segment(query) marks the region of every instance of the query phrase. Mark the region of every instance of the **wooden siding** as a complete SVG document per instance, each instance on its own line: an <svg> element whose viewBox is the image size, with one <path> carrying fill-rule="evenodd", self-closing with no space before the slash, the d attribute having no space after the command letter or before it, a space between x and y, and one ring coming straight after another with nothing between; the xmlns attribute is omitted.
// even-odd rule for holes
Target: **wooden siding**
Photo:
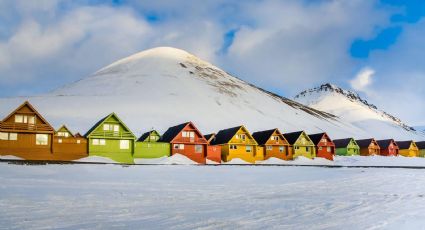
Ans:
<svg viewBox="0 0 425 230"><path fill-rule="evenodd" d="M170 148L170 143L158 142L153 142L146 141L142 142L136 142L135 145L135 149L133 157L136 159L137 158L147 158L145 159L154 158L166 157L170 156L170 152L171 146Z"/></svg>
<svg viewBox="0 0 425 230"><path fill-rule="evenodd" d="M171 142L171 155L178 154L183 155L196 162L200 164L205 164L207 155L207 145L208 145L207 141L199 130L195 126L193 123L189 122L173 139ZM184 137L182 132L194 132L194 137ZM202 146L202 152L196 152L196 146ZM181 149L176 147L176 145L185 146Z"/></svg>

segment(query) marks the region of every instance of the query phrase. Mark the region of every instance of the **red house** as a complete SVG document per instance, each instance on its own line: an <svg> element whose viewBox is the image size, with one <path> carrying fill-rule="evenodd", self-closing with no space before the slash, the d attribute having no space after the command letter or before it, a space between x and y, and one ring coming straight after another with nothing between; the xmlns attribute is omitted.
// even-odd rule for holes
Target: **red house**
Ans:
<svg viewBox="0 0 425 230"><path fill-rule="evenodd" d="M314 144L316 149L316 157L320 157L325 158L329 160L333 160L335 153L335 145L334 143L327 134L328 133L320 133L316 134L308 135Z"/></svg>
<svg viewBox="0 0 425 230"><path fill-rule="evenodd" d="M177 154L181 154L196 162L205 165L206 161L208 142L201 133L194 125L192 122L188 122L172 127L170 127L163 135L159 140L159 142L167 142L171 144L171 155Z"/></svg>
<svg viewBox="0 0 425 230"><path fill-rule="evenodd" d="M380 155L385 156L397 156L399 153L399 148L396 142L392 139L387 139L385 140L378 140L377 142L380 147Z"/></svg>
<svg viewBox="0 0 425 230"><path fill-rule="evenodd" d="M204 136L208 143L207 152L207 159L218 163L221 163L221 146L217 145L210 145L212 141L213 141L216 139L216 135L217 134L214 133L205 135Z"/></svg>

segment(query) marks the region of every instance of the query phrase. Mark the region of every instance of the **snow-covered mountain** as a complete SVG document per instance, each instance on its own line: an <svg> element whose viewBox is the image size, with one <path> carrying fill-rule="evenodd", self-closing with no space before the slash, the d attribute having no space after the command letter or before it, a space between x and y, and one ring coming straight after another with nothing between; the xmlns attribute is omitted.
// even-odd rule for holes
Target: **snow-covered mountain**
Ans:
<svg viewBox="0 0 425 230"><path fill-rule="evenodd" d="M410 137L414 139L417 138L416 135L422 136L423 132L418 132L413 128L404 123L398 118L379 109L374 105L363 99L356 93L351 91L345 90L337 86L328 83L312 89L306 90L296 95L294 99L298 102L310 107L333 114L359 128L374 133L381 133L383 137L393 137L399 139L405 139Z"/></svg>
<svg viewBox="0 0 425 230"><path fill-rule="evenodd" d="M6 98L0 99L0 116L4 116L26 99L30 100L49 121L56 127L65 123L74 131L85 132L102 117L112 112L116 112L137 135L153 127L162 133L169 127L185 121L193 121L203 133L216 132L221 129L243 124L251 131L256 131L278 127L284 132L303 130L311 133L325 131L336 138L349 137L368 137L372 136L385 137L387 133L383 130L376 130L345 121L332 114L314 109L291 100L266 91L232 76L224 71L182 50L166 47L160 47L141 52L120 60L79 81L65 86L46 94L25 98ZM412 132L400 129L404 131L396 134L403 137L419 137Z"/></svg>

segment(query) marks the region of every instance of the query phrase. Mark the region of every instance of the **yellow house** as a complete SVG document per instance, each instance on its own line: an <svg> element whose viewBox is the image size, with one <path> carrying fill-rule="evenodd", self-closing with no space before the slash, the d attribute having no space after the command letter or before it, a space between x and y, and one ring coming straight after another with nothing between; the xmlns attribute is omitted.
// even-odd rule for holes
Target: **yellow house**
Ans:
<svg viewBox="0 0 425 230"><path fill-rule="evenodd" d="M294 159L300 156L301 156L312 159L316 157L316 154L315 145L308 135L303 131L298 131L300 132L286 133L282 135L286 138L286 139L290 145L290 148L293 158Z"/></svg>
<svg viewBox="0 0 425 230"><path fill-rule="evenodd" d="M397 145L399 146L399 155L401 155L407 157L418 157L419 155L419 150L415 142L413 141L397 141Z"/></svg>
<svg viewBox="0 0 425 230"><path fill-rule="evenodd" d="M237 126L239 127L228 128L230 129L221 130L216 134L215 138L211 143L211 145L220 145L222 153L222 160L226 162L230 161L233 159L238 158L250 163L255 163L256 160L263 160L264 156L262 148L258 146L257 142L255 140L249 132L244 126Z"/></svg>

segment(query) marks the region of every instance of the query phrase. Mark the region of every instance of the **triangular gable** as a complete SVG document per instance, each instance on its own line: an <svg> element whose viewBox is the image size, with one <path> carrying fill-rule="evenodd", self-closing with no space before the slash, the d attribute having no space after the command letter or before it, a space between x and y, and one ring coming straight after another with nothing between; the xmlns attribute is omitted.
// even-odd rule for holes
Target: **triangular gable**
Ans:
<svg viewBox="0 0 425 230"><path fill-rule="evenodd" d="M162 142L170 142L170 143L174 141L186 127L191 126L192 128L199 137L199 138L207 143L207 141L202 134L192 122L187 122L176 126L170 127L163 135L160 139L159 141Z"/></svg>
<svg viewBox="0 0 425 230"><path fill-rule="evenodd" d="M207 142L207 141L200 131L198 129L192 122L188 122L184 128L180 130L180 133L179 131L178 135L183 131L185 131L183 130L187 128L186 127L190 126L191 128L192 129L193 129L198 136L199 139L204 141ZM172 141L174 141L174 139L178 136L176 135L173 139Z"/></svg>
<svg viewBox="0 0 425 230"><path fill-rule="evenodd" d="M275 129L268 130L256 132L255 131L252 135L253 137L259 145L265 145L271 142L271 137L274 136L279 136L283 143L281 144L286 145L288 145L289 144L285 137L283 135L279 130L280 129L275 128Z"/></svg>
<svg viewBox="0 0 425 230"><path fill-rule="evenodd" d="M380 148L379 143L378 145L377 141L373 138L372 137L371 146L372 144L378 147L379 148Z"/></svg>
<svg viewBox="0 0 425 230"><path fill-rule="evenodd" d="M234 137L235 139L235 137L239 131L241 131L247 136L249 140L253 141L254 145L258 145L257 141L254 138L246 128L246 127L242 125L237 131L232 137L229 142L230 144L232 141Z"/></svg>
<svg viewBox="0 0 425 230"><path fill-rule="evenodd" d="M306 134L303 130L297 139L295 143L296 145L299 142L303 142L301 141L303 137L307 140L306 141L305 145L310 145L314 146L314 143L313 142L307 134ZM305 144L303 143L302 143L303 145Z"/></svg>
<svg viewBox="0 0 425 230"><path fill-rule="evenodd" d="M410 149L417 150L419 149L414 141L413 142L412 140Z"/></svg>
<svg viewBox="0 0 425 230"><path fill-rule="evenodd" d="M69 133L70 138L71 137L75 135L65 126L67 125L63 125L54 133L57 134L59 132L65 132Z"/></svg>
<svg viewBox="0 0 425 230"><path fill-rule="evenodd" d="M346 146L349 147L350 145L354 145L356 148L360 149L360 146L359 146L354 138L351 138L351 139L348 145Z"/></svg>
<svg viewBox="0 0 425 230"><path fill-rule="evenodd" d="M149 131L141 135L139 139L136 141L141 142L150 141L150 137L153 136L157 136L158 138L158 139L154 141L158 141L161 136L156 130L152 130L150 131Z"/></svg>
<svg viewBox="0 0 425 230"><path fill-rule="evenodd" d="M123 127L125 131L130 133L133 138L136 139L136 137L130 129L126 126L124 122L122 122L120 118L114 113L112 113L110 114L99 121L83 136L87 137L91 137L89 136L98 128L103 126L103 124L105 124L107 120L111 119L111 118L116 120L116 122L118 122Z"/></svg>
<svg viewBox="0 0 425 230"><path fill-rule="evenodd" d="M18 107L2 120L2 122L4 122L6 121L16 114L22 109L25 107L26 107L32 112L46 125L48 125L51 130L54 131L54 129L49 123L29 102L30 101L26 101Z"/></svg>

